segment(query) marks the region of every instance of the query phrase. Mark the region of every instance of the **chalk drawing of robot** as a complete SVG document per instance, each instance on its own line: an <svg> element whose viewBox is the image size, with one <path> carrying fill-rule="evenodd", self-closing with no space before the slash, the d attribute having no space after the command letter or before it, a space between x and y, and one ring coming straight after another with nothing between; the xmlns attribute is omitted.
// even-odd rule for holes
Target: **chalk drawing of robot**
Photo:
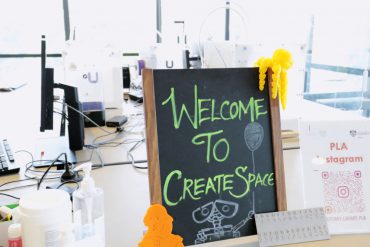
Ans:
<svg viewBox="0 0 370 247"><path fill-rule="evenodd" d="M226 201L217 199L213 202L210 202L196 209L192 212L192 216L195 223L201 224L207 222L213 223L213 227L209 228L205 228L198 231L197 235L197 239L195 240L195 244L200 244L213 241L225 239L232 238L240 237L239 229L242 227L250 220L254 217L254 212L250 211L247 218L243 220L234 226L232 225L222 225L222 220L226 218L233 218L237 213L239 208L239 204L234 202Z"/></svg>

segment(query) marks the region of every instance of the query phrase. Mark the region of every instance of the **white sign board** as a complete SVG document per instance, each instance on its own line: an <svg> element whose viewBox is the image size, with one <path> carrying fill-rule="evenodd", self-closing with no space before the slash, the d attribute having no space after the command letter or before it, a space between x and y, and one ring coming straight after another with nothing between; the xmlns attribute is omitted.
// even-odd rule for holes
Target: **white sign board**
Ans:
<svg viewBox="0 0 370 247"><path fill-rule="evenodd" d="M318 207L323 207L328 221L329 233L334 234L365 233L370 232L370 121L366 120L356 120L354 121L312 121L308 122L302 121L300 125L300 139L303 170L305 208Z"/></svg>

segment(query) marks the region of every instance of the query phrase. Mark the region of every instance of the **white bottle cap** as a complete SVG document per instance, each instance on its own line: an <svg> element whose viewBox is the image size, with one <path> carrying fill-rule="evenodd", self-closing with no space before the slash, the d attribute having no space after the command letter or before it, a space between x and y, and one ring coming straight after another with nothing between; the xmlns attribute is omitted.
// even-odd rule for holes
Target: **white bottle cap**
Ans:
<svg viewBox="0 0 370 247"><path fill-rule="evenodd" d="M8 237L9 239L20 238L21 236L21 225L19 223L15 223L15 224L10 225L8 229Z"/></svg>

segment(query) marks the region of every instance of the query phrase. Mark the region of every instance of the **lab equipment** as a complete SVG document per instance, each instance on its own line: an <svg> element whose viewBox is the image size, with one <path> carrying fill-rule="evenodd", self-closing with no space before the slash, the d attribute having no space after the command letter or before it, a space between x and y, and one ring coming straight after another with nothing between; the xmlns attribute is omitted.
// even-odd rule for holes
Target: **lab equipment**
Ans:
<svg viewBox="0 0 370 247"><path fill-rule="evenodd" d="M204 53L203 62L205 68L228 68L243 67L247 67L248 63L249 53L248 46L244 44L239 44L234 42L228 41L216 42L212 41L208 41L203 44Z"/></svg>

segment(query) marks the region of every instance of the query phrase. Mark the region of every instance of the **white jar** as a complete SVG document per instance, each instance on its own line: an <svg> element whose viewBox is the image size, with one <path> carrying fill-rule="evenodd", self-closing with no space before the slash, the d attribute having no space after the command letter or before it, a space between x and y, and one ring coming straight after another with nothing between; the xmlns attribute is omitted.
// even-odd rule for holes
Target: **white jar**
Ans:
<svg viewBox="0 0 370 247"><path fill-rule="evenodd" d="M60 190L49 189L45 190L41 190L33 192L21 198L19 202L19 212L20 222L22 226L22 241L24 247L52 247L61 245L63 236L62 232L65 225L72 223L72 206L69 195L67 192Z"/></svg>

